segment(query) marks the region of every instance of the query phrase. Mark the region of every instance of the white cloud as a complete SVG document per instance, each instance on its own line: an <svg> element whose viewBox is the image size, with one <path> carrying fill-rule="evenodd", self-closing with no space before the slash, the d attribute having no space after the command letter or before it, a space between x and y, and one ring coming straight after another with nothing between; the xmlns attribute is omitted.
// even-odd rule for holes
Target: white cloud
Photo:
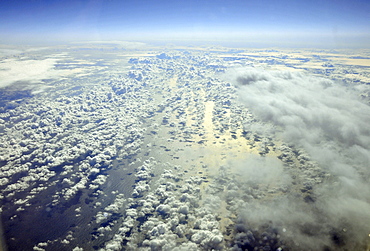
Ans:
<svg viewBox="0 0 370 251"><path fill-rule="evenodd" d="M275 157L265 156L267 157L262 157L257 155L249 154L243 161L232 163L237 169L240 174L242 179L247 183L251 184L268 185L277 185L290 182L290 176L284 172L282 163Z"/></svg>
<svg viewBox="0 0 370 251"><path fill-rule="evenodd" d="M50 59L38 60L25 60L21 61L13 59L9 59L3 60L0 64L0 87L4 87L18 81L28 81L33 82L42 80L47 78L53 75L52 70L57 59L48 58Z"/></svg>
<svg viewBox="0 0 370 251"><path fill-rule="evenodd" d="M59 60L67 58L67 53L61 53L57 54L49 55L49 57L44 59L30 59L29 57L25 57L21 59L15 58L10 58L0 61L0 88L10 85L16 82L27 82L34 83L41 82L46 79L64 77L73 74L78 74L83 73L87 70L81 68L69 69L56 69L55 66ZM37 47L33 49L28 49L28 51L39 50ZM91 62L82 62L88 64Z"/></svg>
<svg viewBox="0 0 370 251"><path fill-rule="evenodd" d="M259 223L271 221L275 224L288 224L293 232L295 241L315 250L317 246L332 245L333 231L340 231L345 228L346 245L350 248L368 235L370 218L361 213L370 209L370 200L368 178L370 174L368 167L370 152L370 107L361 102L355 89L334 81L300 73L269 71L254 69L240 69L229 73L239 90L240 99L255 116L265 123L272 124L265 132L275 128L275 135L281 135L283 140L290 144L294 144L296 148L303 148L318 165L332 177L312 188L315 198L313 205L309 205L288 197L279 200L279 205L256 205L255 212L251 208L243 216ZM253 173L253 167L249 174L251 179L255 178L269 183L272 178L281 178L284 169L278 168L272 174L269 170L262 175ZM306 234L311 231L296 226L307 224L316 228L321 225L320 234ZM312 210L304 218L300 213L305 211L312 206ZM306 172L310 172L313 167L304 167ZM305 182L309 185L313 184L308 177ZM283 217L288 213L290 217Z"/></svg>
<svg viewBox="0 0 370 251"><path fill-rule="evenodd" d="M4 56L18 54L22 53L22 50L13 49L9 48L0 48L0 56Z"/></svg>

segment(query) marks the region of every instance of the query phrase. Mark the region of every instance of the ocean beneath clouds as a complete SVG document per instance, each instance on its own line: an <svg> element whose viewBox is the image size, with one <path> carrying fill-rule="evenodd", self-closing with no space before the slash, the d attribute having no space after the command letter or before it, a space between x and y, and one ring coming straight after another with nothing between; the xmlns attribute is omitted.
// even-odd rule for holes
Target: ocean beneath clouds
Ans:
<svg viewBox="0 0 370 251"><path fill-rule="evenodd" d="M8 250L252 250L365 250L369 242L370 208L368 190L370 145L368 83L333 78L341 68L333 62L331 71L308 68L304 66L318 57L297 58L295 65L273 52L268 56L256 56L255 52L222 48L207 50L194 48L185 50L146 48L130 50L92 48L50 49L38 52L38 59L45 67L45 77L33 75L34 79L23 78L0 89L0 193L3 234ZM25 54L23 59L11 58L13 66L17 60L32 60L33 55ZM285 66L284 70L270 69Z"/></svg>

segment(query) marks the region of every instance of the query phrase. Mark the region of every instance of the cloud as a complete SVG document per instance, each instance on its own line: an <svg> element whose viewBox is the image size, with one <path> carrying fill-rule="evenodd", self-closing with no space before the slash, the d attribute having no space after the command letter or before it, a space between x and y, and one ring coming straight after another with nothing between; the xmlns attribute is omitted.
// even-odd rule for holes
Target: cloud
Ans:
<svg viewBox="0 0 370 251"><path fill-rule="evenodd" d="M25 60L21 61L12 59L6 59L1 62L0 67L0 87L4 87L18 81L39 81L48 77L56 62L56 59L34 60Z"/></svg>
<svg viewBox="0 0 370 251"><path fill-rule="evenodd" d="M228 77L238 88L240 99L253 114L260 120L269 125L265 131L274 130L276 137L281 136L282 140L298 149L304 149L310 156L329 177L320 184L313 187L313 191L315 198L311 205L290 197L280 198L278 203L254 205L244 211L244 220L251 219L255 224L269 221L273 224L289 225L294 234L290 238L310 249L334 245L353 248L367 237L370 230L370 218L367 213L370 209L370 200L368 179L370 175L369 165L370 161L370 107L360 100L358 91L342 83L302 73L290 72L267 71L260 69L238 69L228 73ZM250 180L255 177L265 183L271 175L281 176L281 169L277 168L270 176L254 175L252 168L249 174ZM300 226L311 226L316 229L314 234Z"/></svg>
<svg viewBox="0 0 370 251"><path fill-rule="evenodd" d="M34 83L43 82L43 80L54 78L59 78L74 74L84 73L86 69L77 68L73 69L56 69L55 65L61 60L63 60L67 57L65 53L50 55L49 58L41 59L36 60L25 57L21 60L13 58L3 59L5 60L0 61L0 88L5 87L17 82L25 82ZM41 50L41 48L34 48L34 50ZM28 49L28 51L32 51L32 49Z"/></svg>
<svg viewBox="0 0 370 251"><path fill-rule="evenodd" d="M249 183L260 184L270 184L275 183L288 182L289 176L285 176L282 163L276 158L270 157L269 156L263 157L254 154L250 154L241 162L232 164L239 170L244 181ZM276 177L280 177L277 181Z"/></svg>
<svg viewBox="0 0 370 251"><path fill-rule="evenodd" d="M10 55L19 54L23 52L20 50L9 48L0 48L0 56L6 56Z"/></svg>
<svg viewBox="0 0 370 251"><path fill-rule="evenodd" d="M365 126L369 121L369 107L359 101L359 100L350 89L326 79L304 75L300 73L280 72L263 72L253 71L250 73L245 73L237 78L237 82L240 87L243 101L259 116L266 121L270 121L285 128L292 127L297 128L303 133L303 137L298 137L297 140L302 138L306 140L312 138L307 136L305 132L312 132L317 131L314 136L320 136L324 135L331 140L337 140L349 146L356 144L363 146L369 142L369 129ZM286 131L286 137L296 138Z"/></svg>

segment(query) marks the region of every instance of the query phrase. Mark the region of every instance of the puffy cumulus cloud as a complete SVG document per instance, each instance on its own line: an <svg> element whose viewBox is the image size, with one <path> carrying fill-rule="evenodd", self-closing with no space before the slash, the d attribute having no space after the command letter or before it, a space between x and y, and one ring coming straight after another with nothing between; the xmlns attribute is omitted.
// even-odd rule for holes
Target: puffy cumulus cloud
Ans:
<svg viewBox="0 0 370 251"><path fill-rule="evenodd" d="M107 242L102 250L121 250L123 245L130 250L223 250L225 246L224 240L217 217L213 215L209 207L199 207L202 200L199 185L202 179L192 176L185 178L180 170L179 166L173 165L167 162L160 164L165 168L157 180L153 180L154 175L150 175L144 180L138 179L135 185L135 189L144 183L150 185L148 190L144 191L139 197L134 194L126 201L125 213L125 217L117 232L112 239ZM143 161L143 164L135 170L145 170L151 173L153 169L159 165L153 158ZM103 220L104 215L100 211L96 218ZM105 227L97 230L103 233L107 231Z"/></svg>
<svg viewBox="0 0 370 251"><path fill-rule="evenodd" d="M302 73L268 71L256 69L240 69L229 73L228 77L232 77L233 83L237 86L241 100L252 113L262 122L271 125L263 130L259 128L259 132L272 132L283 140L297 149L304 149L308 156L301 155L303 162L311 158L328 176L320 182L312 187L313 199L305 203L292 196L281 198L271 204L257 203L246 205L241 218L245 224L251 224L255 227L269 222L273 227L279 225L287 231L280 233L295 244L306 249L318 250L327 247L356 249L358 244L363 242L370 232L370 217L367 213L370 209L370 199L368 179L370 175L369 165L370 157L370 107L361 101L355 89L338 82ZM267 168L262 168L262 173L256 172L251 167L248 176L251 180L255 178L261 182L270 182L274 177L279 178L284 174L284 169L273 163L266 165L276 167L273 172ZM288 153L281 148L282 152L281 159L292 163ZM264 167L256 160L251 160L248 166L258 165ZM309 172L313 166L307 166L301 172Z"/></svg>

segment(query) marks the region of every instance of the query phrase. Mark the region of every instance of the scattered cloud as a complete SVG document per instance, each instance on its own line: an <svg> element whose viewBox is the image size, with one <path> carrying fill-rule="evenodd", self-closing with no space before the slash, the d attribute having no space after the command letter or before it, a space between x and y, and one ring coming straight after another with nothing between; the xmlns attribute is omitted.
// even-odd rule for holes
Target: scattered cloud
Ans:
<svg viewBox="0 0 370 251"><path fill-rule="evenodd" d="M50 224L54 223L55 212L66 205L70 206L69 212L88 227L81 229L79 224L70 231L47 242L41 242L33 249L42 250L59 245L77 250L81 234L91 233L91 241L84 248L97 244L104 250L138 249L189 250L205 249L224 250L281 249L314 250L325 248L356 250L351 243L362 243L364 236L368 238L370 201L368 194L369 133L367 129L369 108L358 99L356 90L329 80L297 73L264 71L256 69L238 70L229 74L236 86L218 79L218 74L238 60L239 56L230 61L212 57L210 53L166 52L156 56L129 59L130 71L122 74L122 64L113 63L107 71L98 71L94 78L61 79L61 86L41 99L37 98L7 108L0 119L2 169L0 185L5 187L0 196L18 209L10 215L13 225L23 210L31 215L40 208ZM40 59L38 65L30 58L10 59L3 64L9 85L15 81L42 81L41 76L65 76L81 65L81 69L89 68L95 56L101 59L101 52L94 56L82 50L83 60L74 60L70 51L52 57L65 60L55 70L53 59ZM236 87L249 112L236 100ZM97 41L88 48L106 48L104 42ZM241 59L250 65L251 58ZM8 72L19 73L15 78ZM23 65L27 72L20 71ZM201 139L200 143L191 141Z"/></svg>

